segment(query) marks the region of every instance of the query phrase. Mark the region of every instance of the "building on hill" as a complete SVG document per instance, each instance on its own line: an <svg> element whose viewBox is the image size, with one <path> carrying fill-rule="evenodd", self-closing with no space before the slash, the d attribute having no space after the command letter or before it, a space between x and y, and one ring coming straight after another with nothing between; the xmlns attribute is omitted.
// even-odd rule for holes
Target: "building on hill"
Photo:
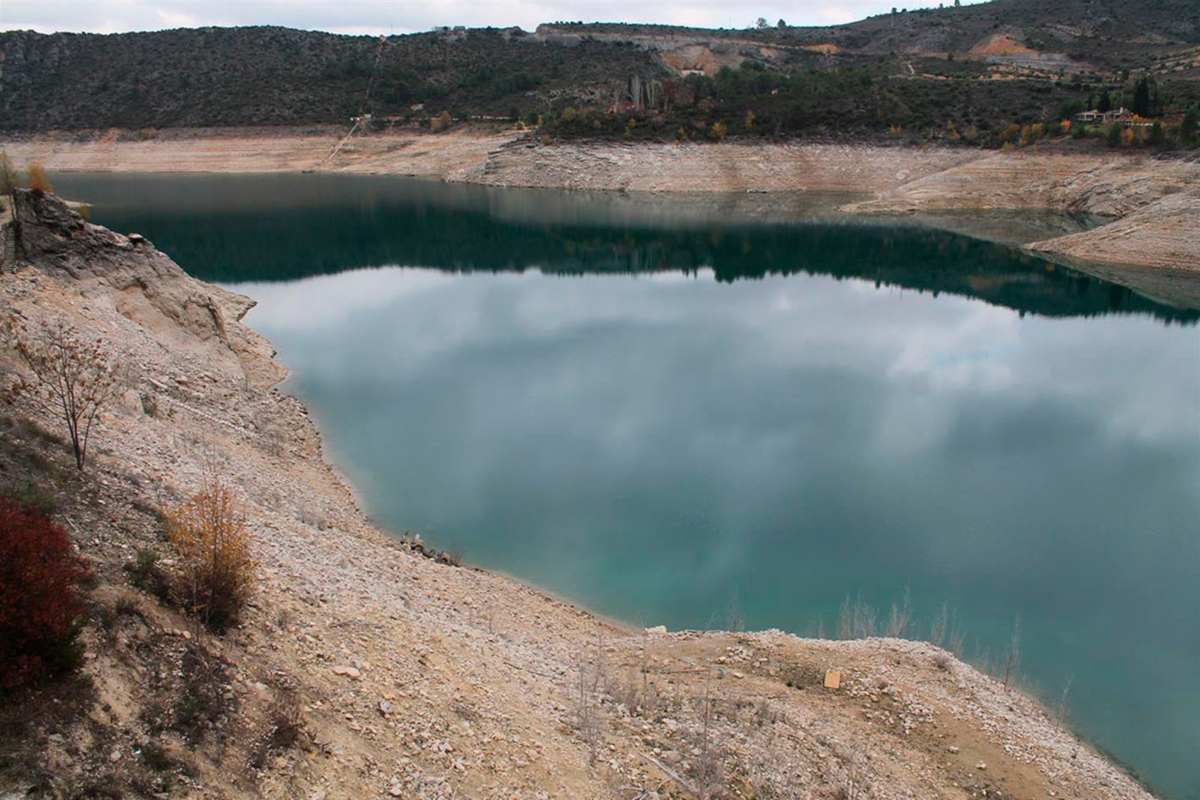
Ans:
<svg viewBox="0 0 1200 800"><path fill-rule="evenodd" d="M1074 121L1081 123L1096 123L1105 124L1118 123L1124 125L1135 125L1143 120L1126 108L1122 107L1104 112L1097 110L1085 110L1074 115Z"/></svg>

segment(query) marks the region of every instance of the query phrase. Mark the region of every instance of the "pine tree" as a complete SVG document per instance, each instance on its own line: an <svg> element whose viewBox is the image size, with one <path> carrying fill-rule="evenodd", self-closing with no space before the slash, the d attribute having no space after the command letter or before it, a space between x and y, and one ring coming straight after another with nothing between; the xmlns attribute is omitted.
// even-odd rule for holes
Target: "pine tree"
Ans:
<svg viewBox="0 0 1200 800"><path fill-rule="evenodd" d="M1189 144L1197 140L1197 133L1200 128L1200 111L1194 106L1187 111L1184 117L1180 130L1180 134L1183 141Z"/></svg>
<svg viewBox="0 0 1200 800"><path fill-rule="evenodd" d="M1152 115L1153 111L1153 107L1151 87L1149 78L1143 76L1136 84L1132 109L1135 114L1144 117L1148 117Z"/></svg>

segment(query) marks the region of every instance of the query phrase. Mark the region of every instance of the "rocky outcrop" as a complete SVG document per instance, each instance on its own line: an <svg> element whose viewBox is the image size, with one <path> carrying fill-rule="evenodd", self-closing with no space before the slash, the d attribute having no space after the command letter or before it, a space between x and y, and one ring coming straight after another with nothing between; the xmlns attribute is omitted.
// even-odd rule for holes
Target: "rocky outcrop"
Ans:
<svg viewBox="0 0 1200 800"><path fill-rule="evenodd" d="M269 386L283 377L283 370L271 359L272 351L266 342L248 329L229 324L242 318L254 302L215 286L197 284L173 261L139 234L124 235L86 221L69 203L52 194L19 188L14 195L13 221L8 230L16 234L12 269L27 265L56 278L73 280L129 319L182 346L202 348L219 368L243 374L245 378Z"/></svg>
<svg viewBox="0 0 1200 800"><path fill-rule="evenodd" d="M1200 193L1169 195L1113 222L1094 229L1028 244L1030 250L1058 255L1081 263L1098 262L1120 265L1135 263L1155 269L1186 271L1200 271Z"/></svg>
<svg viewBox="0 0 1200 800"><path fill-rule="evenodd" d="M182 274L182 270L164 254L154 248L141 236L125 236L88 222L66 202L55 195L27 189L18 189L14 194L14 222L19 235L19 255L25 261L51 273L62 271L74 278L102 278L122 282L121 275L146 274L161 276Z"/></svg>
<svg viewBox="0 0 1200 800"><path fill-rule="evenodd" d="M1082 267L1092 263L1126 267L1200 271L1200 237L1196 232L1196 210L1200 205L1200 164L1187 160L1105 154L1005 153L987 155L882 192L875 199L848 205L845 210L857 213L896 213L909 214L977 208L990 209L1055 209L1113 219L1091 230L1029 244L1032 250L1063 255Z"/></svg>

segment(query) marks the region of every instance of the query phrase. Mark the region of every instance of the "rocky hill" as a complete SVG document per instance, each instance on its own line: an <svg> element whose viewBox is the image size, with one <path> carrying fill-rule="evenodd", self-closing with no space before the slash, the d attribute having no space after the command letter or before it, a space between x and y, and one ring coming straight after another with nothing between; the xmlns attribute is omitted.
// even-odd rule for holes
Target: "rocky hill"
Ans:
<svg viewBox="0 0 1200 800"><path fill-rule="evenodd" d="M656 111L667 120L653 136L691 135L722 119L735 133L877 135L896 127L938 130L1057 119L1063 110L1094 102L1103 90L1132 95L1131 75L1154 75L1164 105L1179 110L1200 100L1200 8L1191 0L1067 0L1050 4L1029 0L995 0L959 8L903 10L832 28L779 26L744 30L705 30L652 25L556 23L543 25L533 34L517 29L454 29L391 37L346 36L269 27L180 30L112 35L0 32L0 131L340 123L366 111L388 124L423 122L446 110L453 118L560 119L578 109ZM641 134L651 128L621 118L615 127L596 123L555 126L557 136ZM724 66L739 72L740 82L712 83ZM671 114L672 110L708 101L706 114ZM749 110L760 118L757 126L740 124Z"/></svg>
<svg viewBox="0 0 1200 800"><path fill-rule="evenodd" d="M559 96L578 103L615 76L638 74L651 78L665 71L647 52L621 45L589 42L570 48L547 45L515 29L456 31L390 37L348 36L271 27L186 29L110 35L82 34L44 35L25 30L0 33L0 130L31 130L124 127L233 126L345 122L353 115L368 112L381 116L411 114L415 105L428 116L446 110L453 115L520 116L546 109Z"/></svg>
<svg viewBox="0 0 1200 800"><path fill-rule="evenodd" d="M838 58L953 54L970 59L1002 63L1052 64L1074 71L1152 69L1173 55L1192 53L1200 41L1200 7L1189 0L1065 0L1051 4L1034 0L995 0L966 6L912 9L902 8L846 25L814 27L779 25L773 20L764 28L710 30L665 25L556 23L539 26L538 35L638 41L668 51L686 41L737 44L763 47L762 58L778 57L766 48L795 49L817 55ZM788 58L802 58L801 53L788 53Z"/></svg>

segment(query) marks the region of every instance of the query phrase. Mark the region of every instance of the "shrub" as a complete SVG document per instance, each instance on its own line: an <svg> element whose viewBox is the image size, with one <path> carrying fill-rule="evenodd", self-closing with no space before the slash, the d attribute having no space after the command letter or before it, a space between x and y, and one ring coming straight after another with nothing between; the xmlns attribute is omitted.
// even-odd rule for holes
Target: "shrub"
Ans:
<svg viewBox="0 0 1200 800"><path fill-rule="evenodd" d="M167 574L159 564L158 554L154 550L147 548L140 548L137 553L135 560L125 565L125 569L128 573L130 583L137 588L154 596L164 601L169 599L170 591L169 579Z"/></svg>
<svg viewBox="0 0 1200 800"><path fill-rule="evenodd" d="M79 664L80 649L76 640L84 610L81 588L89 573L82 559L75 554L65 531L38 512L24 507L9 498L0 497L0 691L14 689L75 668Z"/></svg>
<svg viewBox="0 0 1200 800"><path fill-rule="evenodd" d="M1165 140L1165 132L1161 122L1156 120L1154 121L1150 130L1149 140L1149 144L1156 147L1164 144Z"/></svg>
<svg viewBox="0 0 1200 800"><path fill-rule="evenodd" d="M184 652L181 665L183 674L188 678L183 681L180 693L174 705L172 728L192 744L199 744L204 740L209 730L231 712L233 703L226 691L229 684L229 674L220 659L210 654L194 641Z"/></svg>
<svg viewBox="0 0 1200 800"><path fill-rule="evenodd" d="M267 713L269 726L252 752L249 763L256 769L262 769L271 753L285 750L295 745L304 731L303 708L299 695L294 689L280 687L275 690L273 699Z"/></svg>
<svg viewBox="0 0 1200 800"><path fill-rule="evenodd" d="M28 187L36 193L53 193L53 187L48 177L44 166L39 162L34 162L29 164L27 171L27 177Z"/></svg>
<svg viewBox="0 0 1200 800"><path fill-rule="evenodd" d="M222 632L237 621L253 589L256 568L250 554L248 528L231 490L217 480L210 480L204 490L180 506L165 513L167 536L180 553L182 568L178 593L180 601L212 630Z"/></svg>
<svg viewBox="0 0 1200 800"><path fill-rule="evenodd" d="M35 511L46 517L52 517L58 510L58 502L57 497L45 488L43 484L32 481L26 481L25 483L0 489L0 495L8 498L29 510Z"/></svg>
<svg viewBox="0 0 1200 800"><path fill-rule="evenodd" d="M1041 123L1036 123L1021 127L1019 139L1020 146L1024 147L1036 143L1045 136L1045 126Z"/></svg>
<svg viewBox="0 0 1200 800"><path fill-rule="evenodd" d="M1015 123L1010 123L997 135L998 141L1002 144L1014 144L1020 139L1022 131L1022 127Z"/></svg>
<svg viewBox="0 0 1200 800"><path fill-rule="evenodd" d="M1193 107L1186 112L1180 128L1180 136L1185 143L1190 144L1197 140L1197 134L1200 129L1200 109Z"/></svg>

